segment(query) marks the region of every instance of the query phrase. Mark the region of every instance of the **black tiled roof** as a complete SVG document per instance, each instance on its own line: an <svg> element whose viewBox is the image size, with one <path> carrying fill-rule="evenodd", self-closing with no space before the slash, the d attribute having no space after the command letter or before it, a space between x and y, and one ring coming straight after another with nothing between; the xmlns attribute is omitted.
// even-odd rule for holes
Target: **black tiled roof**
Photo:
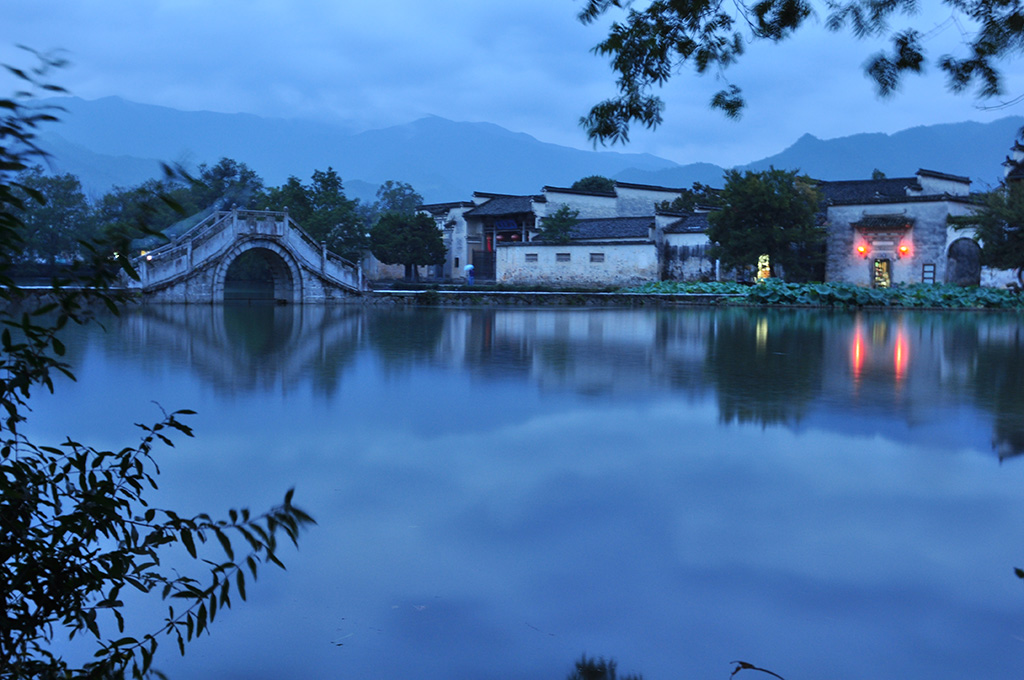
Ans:
<svg viewBox="0 0 1024 680"><path fill-rule="evenodd" d="M654 225L654 217L639 217L599 218L580 219L571 231L571 239L576 240L617 239L648 239L650 235L650 230Z"/></svg>
<svg viewBox="0 0 1024 680"><path fill-rule="evenodd" d="M972 183L971 182L969 177L961 176L921 168L917 172L918 176L925 176L968 184Z"/></svg>
<svg viewBox="0 0 1024 680"><path fill-rule="evenodd" d="M672 193L681 193L685 189L666 187L657 185L653 185L633 183L619 181L615 181L615 186L633 189L655 191L660 191Z"/></svg>
<svg viewBox="0 0 1024 680"><path fill-rule="evenodd" d="M495 195L486 202L468 211L466 216L489 216L512 215L532 212L532 204L537 197L531 196L517 196Z"/></svg>
<svg viewBox="0 0 1024 680"><path fill-rule="evenodd" d="M1024 164L1007 157L1003 164L1008 169L1004 178L1009 181L1018 181L1024 178Z"/></svg>
<svg viewBox="0 0 1024 680"><path fill-rule="evenodd" d="M598 191L574 189L570 187L564 187L544 186L543 189L544 192L560 193L606 197L615 197L616 195L615 190L607 191Z"/></svg>
<svg viewBox="0 0 1024 680"><path fill-rule="evenodd" d="M468 207L474 205L470 202L458 201L456 202L452 202L425 204L417 206L417 210L426 211L436 215L446 212L454 208L463 207Z"/></svg>
<svg viewBox="0 0 1024 680"><path fill-rule="evenodd" d="M831 204L851 204L872 202L882 199L890 199L899 200L907 198L909 191L918 191L922 189L916 177L892 178L865 180L821 181L819 187L825 201Z"/></svg>
<svg viewBox="0 0 1024 680"><path fill-rule="evenodd" d="M708 220L708 213L702 212L689 215L666 226L664 230L665 233L701 233L706 231L709 225Z"/></svg>
<svg viewBox="0 0 1024 680"><path fill-rule="evenodd" d="M879 214L877 215L865 215L860 219L850 225L860 229L875 230L884 230L909 229L915 223L915 219L903 214Z"/></svg>

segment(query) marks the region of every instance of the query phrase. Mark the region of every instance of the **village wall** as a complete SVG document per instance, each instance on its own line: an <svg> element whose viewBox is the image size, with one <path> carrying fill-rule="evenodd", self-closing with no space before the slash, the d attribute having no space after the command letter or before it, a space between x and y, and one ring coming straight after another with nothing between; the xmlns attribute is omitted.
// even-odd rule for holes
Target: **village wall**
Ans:
<svg viewBox="0 0 1024 680"><path fill-rule="evenodd" d="M573 192L563 192L546 186L545 191L546 203L534 203L534 209L539 221L541 217L553 215L563 205L579 212L578 219L617 217L617 198L613 195L592 194Z"/></svg>
<svg viewBox="0 0 1024 680"><path fill-rule="evenodd" d="M939 173L933 173L926 171L922 171L917 174L917 180L922 188L921 195L939 195L946 194L956 196L968 196L970 184L969 181L965 182L951 176L946 176Z"/></svg>
<svg viewBox="0 0 1024 680"><path fill-rule="evenodd" d="M435 216L438 226L442 230L446 252L446 260L444 268L444 276L453 279L460 279L465 277L465 265L470 264L468 246L468 227L465 215L469 208L465 205L452 209L445 215Z"/></svg>
<svg viewBox="0 0 1024 680"><path fill-rule="evenodd" d="M630 216L646 216L655 214L657 204L666 201L671 202L681 195L679 190L658 188L616 183L616 204L617 216L625 217Z"/></svg>
<svg viewBox="0 0 1024 680"><path fill-rule="evenodd" d="M711 245L706 233L665 233L662 245L663 278L667 280L690 281L712 280L715 274L714 262L708 258L707 252Z"/></svg>
<svg viewBox="0 0 1024 680"><path fill-rule="evenodd" d="M501 245L497 250L496 278L499 283L511 283L527 285L582 286L586 287L638 285L659 279L659 265L656 246L650 241L557 244L543 245L534 243Z"/></svg>
<svg viewBox="0 0 1024 680"><path fill-rule="evenodd" d="M981 281L980 285L988 287L1003 288L1020 285L1016 272L1012 270L993 269L988 267L983 267L981 274Z"/></svg>
<svg viewBox="0 0 1024 680"><path fill-rule="evenodd" d="M363 259L364 278L368 281L403 281L405 277L405 266L401 264L385 264L381 262L368 251L367 251ZM438 266L416 266L418 281L429 281L444 277L438 277Z"/></svg>

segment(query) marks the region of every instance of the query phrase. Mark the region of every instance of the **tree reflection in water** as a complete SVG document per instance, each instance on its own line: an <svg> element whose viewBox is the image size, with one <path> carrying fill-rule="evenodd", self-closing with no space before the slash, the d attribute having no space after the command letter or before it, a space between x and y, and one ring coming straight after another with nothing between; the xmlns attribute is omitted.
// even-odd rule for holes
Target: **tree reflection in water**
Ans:
<svg viewBox="0 0 1024 680"><path fill-rule="evenodd" d="M825 337L824 323L830 318L818 313L775 311L727 310L718 316L707 342L707 359L710 375L717 389L721 421L726 422L751 422L767 425L799 422L809 404L822 390Z"/></svg>
<svg viewBox="0 0 1024 680"><path fill-rule="evenodd" d="M483 378L532 380L545 388L608 396L669 391L716 398L721 422L797 427L812 413L847 421L852 417L894 419L911 428L943 406L951 406L965 399L993 417L992 441L1001 459L1024 452L1024 353L1017 317L1003 314L870 312L856 314L803 310L719 309L686 310L365 308L357 306L230 304L220 306L174 305L141 307L113 325L121 331L102 340L111 351L125 352L146 362L173 361L195 372L218 390L231 391L293 386L309 378L320 393L333 394L361 350L372 350L386 371L402 371L424 362L473 373Z"/></svg>
<svg viewBox="0 0 1024 680"><path fill-rule="evenodd" d="M166 475L186 498L255 497L271 480L293 479L322 523L259 617L224 619L234 629L204 655L180 660L183 677L327 677L338 670L354 677L398 677L415 667L418 678L487 677L495 658L517 649L508 677L543 677L583 649L619 655L651 677L713 677L739 656L792 677L820 677L822 668L838 668L837 677L1012 677L1014 633L1019 627L1019 545L1012 539L1024 518L1020 462L998 465L990 443L1003 455L1019 451L1024 377L1016 314L847 313L744 309L399 309L337 305L251 309L189 305L140 308L107 323L110 333L72 328L67 342L86 379L33 413L33 425L91 440L107 428L102 412L150 399L197 410L199 451L181 450L167 461Z"/></svg>

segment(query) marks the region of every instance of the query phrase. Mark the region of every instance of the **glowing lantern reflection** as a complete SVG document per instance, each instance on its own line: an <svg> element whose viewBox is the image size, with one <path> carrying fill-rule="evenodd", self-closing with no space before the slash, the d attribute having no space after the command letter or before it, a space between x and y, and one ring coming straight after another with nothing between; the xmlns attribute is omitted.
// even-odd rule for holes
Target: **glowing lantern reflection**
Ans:
<svg viewBox="0 0 1024 680"><path fill-rule="evenodd" d="M896 382L900 382L905 375L909 358L909 348L904 329L900 328L896 333L894 353L894 367Z"/></svg>
<svg viewBox="0 0 1024 680"><path fill-rule="evenodd" d="M855 383L859 383L865 359L865 345L862 325L858 322L855 327L853 340L851 360L851 365L854 381Z"/></svg>

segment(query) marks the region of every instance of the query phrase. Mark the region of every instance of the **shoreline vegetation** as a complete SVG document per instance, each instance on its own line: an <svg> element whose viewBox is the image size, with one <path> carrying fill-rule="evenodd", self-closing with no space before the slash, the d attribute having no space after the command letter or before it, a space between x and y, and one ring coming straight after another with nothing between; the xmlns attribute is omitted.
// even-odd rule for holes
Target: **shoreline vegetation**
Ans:
<svg viewBox="0 0 1024 680"><path fill-rule="evenodd" d="M1024 294L1010 289L958 286L950 284L923 284L897 285L887 288L871 288L841 283L814 283L800 284L771 280L753 285L723 282L657 282L629 288L609 289L566 289L531 287L527 288L498 285L440 286L433 284L396 284L393 290L375 290L373 295L392 302L431 305L503 304L574 305L594 306L664 304L767 306L841 309L878 308L949 310L1024 310Z"/></svg>
<svg viewBox="0 0 1024 680"><path fill-rule="evenodd" d="M577 307L668 306L737 306L849 310L856 309L892 309L989 311L1014 311L1024 309L1024 293L1009 289L958 286L950 284L923 284L897 285L887 288L870 288L840 283L790 283L774 280L756 284L745 284L726 282L656 282L634 287L598 289L588 288L522 287L497 284L460 285L425 283L395 283L393 288L379 288L369 292L337 300L338 304L378 304L432 306L554 306ZM27 285L19 286L20 297L47 301L56 293L52 285ZM279 300L254 298L231 300L226 304L285 304ZM148 304L143 297L129 298L127 304ZM16 295L7 304L19 304Z"/></svg>

